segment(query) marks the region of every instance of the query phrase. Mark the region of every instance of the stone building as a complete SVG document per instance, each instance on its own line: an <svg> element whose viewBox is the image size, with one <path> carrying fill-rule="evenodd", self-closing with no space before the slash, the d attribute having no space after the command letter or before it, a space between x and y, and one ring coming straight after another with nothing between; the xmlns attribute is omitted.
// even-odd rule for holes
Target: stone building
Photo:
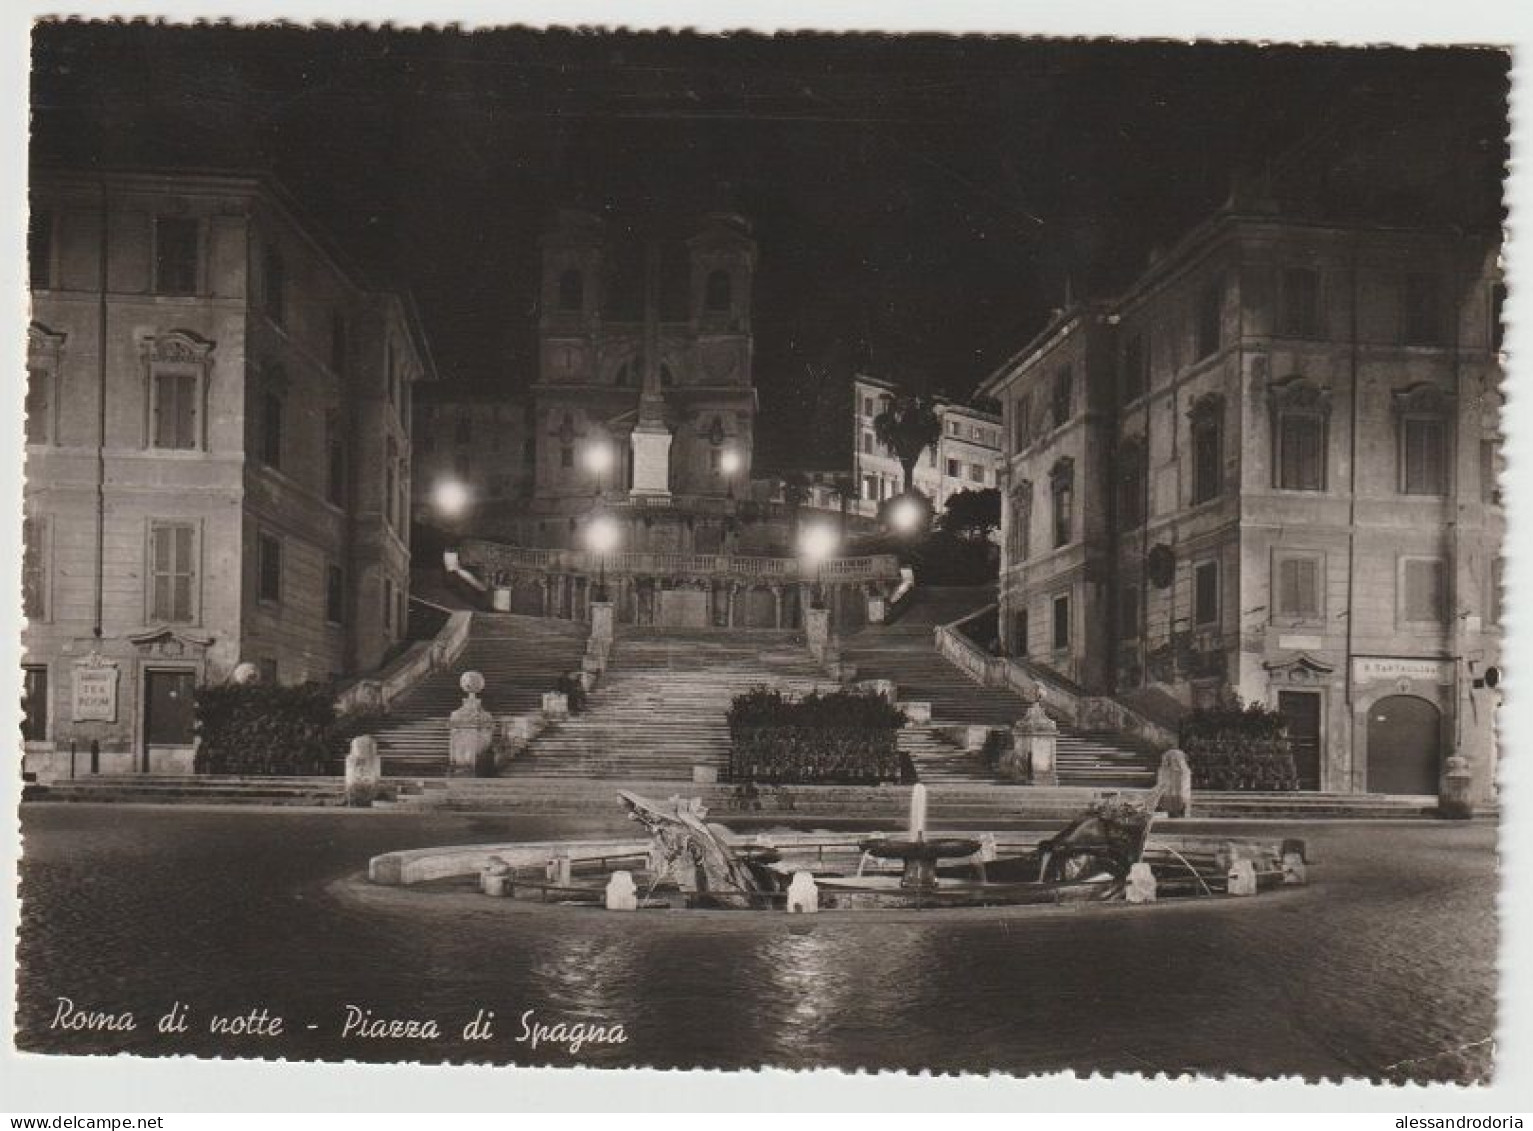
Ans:
<svg viewBox="0 0 1533 1131"><path fill-rule="evenodd" d="M1494 788L1493 694L1485 675L1499 662L1502 513L1496 479L1500 458L1499 280L1496 237L1293 219L1262 210L1224 211L1196 228L1112 302L1074 304L981 385L1004 405L1005 449L1001 623L1007 649L1041 671L1117 698L1164 722L1233 694L1279 709L1289 722L1304 789L1435 794L1443 757L1456 750L1469 758L1482 792Z"/></svg>
<svg viewBox="0 0 1533 1131"><path fill-rule="evenodd" d="M412 497L414 512L419 519L451 527L474 512L493 512L527 506L532 496L535 449L529 421L529 403L524 399L508 398L499 384L445 380L420 386L414 398L413 426Z"/></svg>
<svg viewBox="0 0 1533 1131"><path fill-rule="evenodd" d="M429 357L407 301L369 288L272 185L251 177L43 172L34 175L29 249L33 305L26 400L24 739L27 769L49 777L77 771L189 770L193 751L191 694L198 683L223 680L244 660L280 683L327 679L376 667L405 634L409 570L410 390L431 372Z"/></svg>
<svg viewBox="0 0 1533 1131"><path fill-rule="evenodd" d="M997 416L972 406L939 398L936 407L942 430L936 443L924 451L914 470L914 485L940 511L950 495L963 490L980 490L997 487L1001 460L1001 421ZM881 504L903 492L903 468L895 455L876 438L873 421L900 392L899 386L880 378L859 374L853 379L853 470L859 493L857 508L862 515L876 515Z"/></svg>

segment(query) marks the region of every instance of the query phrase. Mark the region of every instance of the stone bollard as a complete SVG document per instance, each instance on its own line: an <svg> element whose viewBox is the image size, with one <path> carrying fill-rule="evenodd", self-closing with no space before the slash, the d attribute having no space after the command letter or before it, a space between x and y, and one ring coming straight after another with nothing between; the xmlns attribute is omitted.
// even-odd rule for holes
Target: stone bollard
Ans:
<svg viewBox="0 0 1533 1131"><path fill-rule="evenodd" d="M553 886L562 887L571 887L572 873L572 861L568 855L551 858L546 866L546 875L548 883Z"/></svg>
<svg viewBox="0 0 1533 1131"><path fill-rule="evenodd" d="M500 856L490 856L480 874L480 882L481 890L484 895L499 898L507 895L507 887L510 870L509 864Z"/></svg>
<svg viewBox="0 0 1533 1131"><path fill-rule="evenodd" d="M1162 791L1160 805L1169 817L1189 817L1192 811L1192 797L1191 772L1184 752L1173 747L1163 753L1157 776L1157 785Z"/></svg>
<svg viewBox="0 0 1533 1131"><path fill-rule="evenodd" d="M909 723L913 725L925 725L930 724L932 717L932 709L930 701L906 701L899 705L906 715Z"/></svg>
<svg viewBox="0 0 1533 1131"><path fill-rule="evenodd" d="M561 721L569 718L568 699L564 692L551 691L543 693L541 702L543 714L548 720Z"/></svg>
<svg viewBox="0 0 1533 1131"><path fill-rule="evenodd" d="M1248 859L1237 859L1230 866L1227 877L1228 883L1228 894L1234 896L1251 896L1257 894L1257 883L1254 863Z"/></svg>
<svg viewBox="0 0 1533 1131"><path fill-rule="evenodd" d="M638 906L636 889L631 873L625 870L619 870L612 873L605 891L605 905L608 911L636 911Z"/></svg>
<svg viewBox="0 0 1533 1131"><path fill-rule="evenodd" d="M381 779L381 760L378 754L375 738L369 736L358 736L351 741L350 750L345 760L345 802L348 807L370 807L377 796Z"/></svg>
<svg viewBox="0 0 1533 1131"><path fill-rule="evenodd" d="M492 609L496 612L510 613L512 605L512 593L509 587L496 586L492 594Z"/></svg>
<svg viewBox="0 0 1533 1131"><path fill-rule="evenodd" d="M866 621L872 625L878 625L883 623L887 612L887 605L886 598L881 595L875 594L867 597L866 610Z"/></svg>
<svg viewBox="0 0 1533 1131"><path fill-rule="evenodd" d="M1458 754L1453 754L1446 759L1444 772L1440 780L1438 814L1441 818L1453 820L1468 820L1474 816L1474 805L1472 797L1473 780L1467 759Z"/></svg>
<svg viewBox="0 0 1533 1131"><path fill-rule="evenodd" d="M590 606L590 619L591 629L590 638L594 641L612 641L614 634L613 627L614 623L613 604L609 601L593 601Z"/></svg>
<svg viewBox="0 0 1533 1131"><path fill-rule="evenodd" d="M1157 901L1158 883L1149 863L1141 861L1132 864L1129 872L1125 892L1125 900L1133 905Z"/></svg>
<svg viewBox="0 0 1533 1131"><path fill-rule="evenodd" d="M1058 786L1056 759L1058 727L1048 716L1040 699L1035 699L1024 716L1013 724L1013 749L1001 759L1002 775L1018 780L1029 780L1032 784L1044 786Z"/></svg>
<svg viewBox="0 0 1533 1131"><path fill-rule="evenodd" d="M695 764L692 768L692 781L696 784L715 784L718 780L718 770L716 766L710 765Z"/></svg>
<svg viewBox="0 0 1533 1131"><path fill-rule="evenodd" d="M800 871L795 873L788 889L786 910L790 913L814 914L818 912L818 889L812 874L806 871Z"/></svg>
<svg viewBox="0 0 1533 1131"><path fill-rule="evenodd" d="M974 857L981 863L988 863L996 860L998 854L996 837L994 832L986 831L979 836L980 845Z"/></svg>
<svg viewBox="0 0 1533 1131"><path fill-rule="evenodd" d="M962 745L965 751L977 753L983 750L990 734L990 727L981 725L969 725L962 728Z"/></svg>
<svg viewBox="0 0 1533 1131"><path fill-rule="evenodd" d="M496 723L493 715L483 708L478 696L485 686L482 674L469 670L460 677L460 687L465 693L464 703L449 716L449 772L456 775L473 775L484 752L488 750L494 738Z"/></svg>
<svg viewBox="0 0 1533 1131"><path fill-rule="evenodd" d="M1282 856L1281 867L1283 884L1288 885L1302 885L1307 883L1307 865L1302 854L1295 852L1285 852Z"/></svg>

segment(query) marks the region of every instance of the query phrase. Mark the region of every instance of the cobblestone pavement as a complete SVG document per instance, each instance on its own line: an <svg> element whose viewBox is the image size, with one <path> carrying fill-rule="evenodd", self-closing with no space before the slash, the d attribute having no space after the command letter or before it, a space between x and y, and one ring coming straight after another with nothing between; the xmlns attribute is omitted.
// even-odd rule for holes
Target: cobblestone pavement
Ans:
<svg viewBox="0 0 1533 1131"><path fill-rule="evenodd" d="M1223 832L1306 837L1314 858L1310 887L1239 901L1108 909L863 919L714 914L701 917L507 914L508 904L448 895L384 893L355 882L370 855L392 849L633 829L617 821L381 813L74 805L24 805L18 1042L24 1050L304 1058L720 1067L829 1065L944 1070L1184 1072L1465 1079L1489 1071L1495 1019L1495 829L1489 824L1218 825ZM437 1019L441 1039L341 1037L349 1005L378 1019ZM626 1043L564 1044L518 1040L530 1024L621 1024ZM82 1011L133 1012L135 1030L79 1031L54 1026L63 997ZM280 1036L208 1032L215 1015L248 1017L253 1008L283 1019ZM494 1010L493 1038L465 1042L460 1030L481 1009ZM157 1033L156 1021L178 1000L186 1009L185 1032Z"/></svg>

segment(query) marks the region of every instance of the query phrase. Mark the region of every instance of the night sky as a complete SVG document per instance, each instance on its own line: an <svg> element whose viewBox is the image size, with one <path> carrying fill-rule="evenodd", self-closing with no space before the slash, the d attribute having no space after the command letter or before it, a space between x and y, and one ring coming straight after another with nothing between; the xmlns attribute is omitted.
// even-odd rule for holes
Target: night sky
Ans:
<svg viewBox="0 0 1533 1131"><path fill-rule="evenodd" d="M750 217L761 249L755 309L756 371L763 409L759 461L834 459L854 368L959 397L1042 326L1067 293L1109 294L1141 270L1150 247L1167 243L1227 198L1234 178L1270 177L1273 160L1316 131L1330 139L1338 163L1387 136L1396 155L1440 150L1434 120L1483 168L1475 204L1424 177L1425 191L1401 194L1392 169L1369 177L1393 196L1329 200L1332 211L1388 211L1391 222L1495 223L1495 169L1504 158L1506 56L1489 51L1399 51L922 37L630 35L516 30L480 33L43 24L35 35L33 160L50 163L271 170L376 278L414 291L442 376L524 386L534 378L538 235L561 205L602 210L620 227L630 217L728 208Z"/></svg>

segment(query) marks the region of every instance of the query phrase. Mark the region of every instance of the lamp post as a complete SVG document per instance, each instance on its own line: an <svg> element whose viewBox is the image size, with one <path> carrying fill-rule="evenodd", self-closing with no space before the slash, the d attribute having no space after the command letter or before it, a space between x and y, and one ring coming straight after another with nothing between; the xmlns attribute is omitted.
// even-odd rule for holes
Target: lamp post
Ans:
<svg viewBox="0 0 1533 1131"><path fill-rule="evenodd" d="M814 594L811 601L811 608L825 608L822 571L824 561L835 552L837 541L835 530L827 525L816 523L802 527L799 536L799 549L804 559L814 567Z"/></svg>
<svg viewBox="0 0 1533 1131"><path fill-rule="evenodd" d="M613 452L610 444L604 439L598 439L591 442L586 451L586 463L594 477L595 484L593 493L595 497L600 498L603 492L604 475L613 463Z"/></svg>
<svg viewBox="0 0 1533 1131"><path fill-rule="evenodd" d="M734 478L741 466L742 460L738 451L731 448L725 450L721 456L721 469L726 476L727 492L727 499L734 500Z"/></svg>
<svg viewBox="0 0 1533 1131"><path fill-rule="evenodd" d="M452 520L460 518L466 513L470 500L470 492L466 485L455 479L442 479L433 486L432 498L435 508L445 518Z"/></svg>
<svg viewBox="0 0 1533 1131"><path fill-rule="evenodd" d="M606 515L597 515L589 521L586 531L586 542L591 552L597 556L599 571L598 581L594 601L604 601L608 600L605 579L605 567L606 557L616 546L619 536L618 525L614 519Z"/></svg>

